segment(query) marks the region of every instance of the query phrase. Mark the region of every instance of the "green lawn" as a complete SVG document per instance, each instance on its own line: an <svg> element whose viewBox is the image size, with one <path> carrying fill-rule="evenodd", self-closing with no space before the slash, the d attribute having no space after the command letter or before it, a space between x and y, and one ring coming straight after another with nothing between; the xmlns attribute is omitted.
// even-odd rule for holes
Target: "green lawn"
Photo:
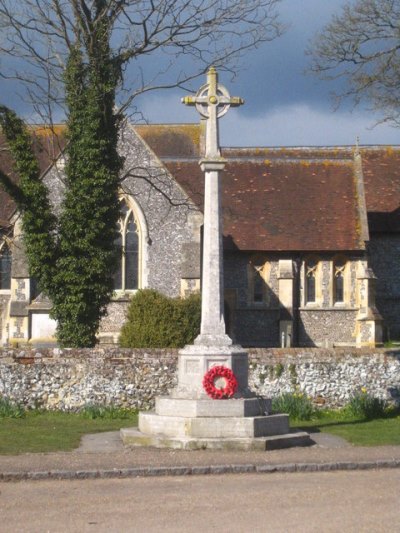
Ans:
<svg viewBox="0 0 400 533"><path fill-rule="evenodd" d="M367 421L362 419L352 418L346 419L342 413L329 412L323 413L317 419L309 421L291 421L292 427L298 427L312 432L318 431L335 435L343 438L354 445L363 446L396 445L400 445L400 416L398 413L382 418Z"/></svg>
<svg viewBox="0 0 400 533"><path fill-rule="evenodd" d="M23 418L0 418L0 454L17 454L31 452L42 452L69 451L79 446L80 440L84 434L117 430L123 427L137 426L137 414L132 412L120 418L87 418L79 414L58 412L39 412L31 411ZM317 431L329 433L342 437L354 445L365 446L394 445L400 445L400 417L398 413L387 417L368 421L346 417L342 412L327 412L319 414L317 419L309 421L291 421L291 426L301 428L313 432Z"/></svg>
<svg viewBox="0 0 400 533"><path fill-rule="evenodd" d="M108 431L118 430L122 427L128 427L137 425L137 414L132 412L122 418L100 418L90 419L78 414L58 412L33 412L28 412L24 418L0 418L0 454L12 455L30 452L42 452L69 451L79 446L80 440L84 434Z"/></svg>

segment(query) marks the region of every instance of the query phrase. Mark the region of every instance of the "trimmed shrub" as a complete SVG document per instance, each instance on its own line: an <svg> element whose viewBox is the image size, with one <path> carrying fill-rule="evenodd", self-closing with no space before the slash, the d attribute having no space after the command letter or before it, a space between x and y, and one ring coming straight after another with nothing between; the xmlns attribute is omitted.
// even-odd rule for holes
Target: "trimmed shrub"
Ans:
<svg viewBox="0 0 400 533"><path fill-rule="evenodd" d="M345 411L352 416L363 418L369 420L384 417L386 410L386 404L385 400L374 397L368 393L366 389L364 388L354 394L345 408Z"/></svg>
<svg viewBox="0 0 400 533"><path fill-rule="evenodd" d="M184 299L167 297L151 289L138 290L133 297L128 309L127 319L121 330L119 342L122 347L133 348L179 348L191 343L199 333L200 329L201 309L200 295L194 294Z"/></svg>
<svg viewBox="0 0 400 533"><path fill-rule="evenodd" d="M289 414L290 417L297 420L310 420L313 415L315 410L311 401L305 394L298 392L284 393L272 399L272 411L275 413L284 413Z"/></svg>

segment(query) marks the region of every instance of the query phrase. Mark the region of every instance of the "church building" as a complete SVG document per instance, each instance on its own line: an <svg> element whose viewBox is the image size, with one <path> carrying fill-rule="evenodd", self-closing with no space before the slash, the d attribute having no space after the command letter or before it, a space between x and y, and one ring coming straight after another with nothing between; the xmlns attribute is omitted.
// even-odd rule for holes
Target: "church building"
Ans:
<svg viewBox="0 0 400 533"><path fill-rule="evenodd" d="M400 340L400 147L372 146L361 147L223 148L222 155L227 161L222 177L225 313L228 334L243 347L334 346L377 346L387 339ZM170 125L125 125L121 133L120 149L125 161L120 191L121 211L118 246L121 251L120 267L115 274L115 291L98 333L99 343L116 344L131 295L141 288L152 288L172 297L201 290L201 261L204 178L198 162L204 150L204 123ZM23 344L43 345L54 341L55 323L49 317L51 302L38 289L30 276L25 256L19 215L9 197L0 190L0 346ZM61 126L57 139L44 128L34 128L32 132L42 171L55 211L62 201L64 157ZM0 165L3 171L11 172L12 162L8 153L1 150ZM5 140L1 136L0 143L5 148Z"/></svg>

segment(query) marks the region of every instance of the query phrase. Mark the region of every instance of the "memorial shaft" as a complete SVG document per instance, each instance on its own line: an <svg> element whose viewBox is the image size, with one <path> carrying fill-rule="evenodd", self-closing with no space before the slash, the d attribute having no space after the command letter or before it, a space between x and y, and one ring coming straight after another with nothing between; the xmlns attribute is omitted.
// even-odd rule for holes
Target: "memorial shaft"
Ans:
<svg viewBox="0 0 400 533"><path fill-rule="evenodd" d="M220 174L225 166L226 162L221 156L219 142L218 119L226 113L230 106L238 106L244 102L239 98L231 98L226 89L218 83L217 71L212 66L207 73L207 84L200 89L196 96L183 98L183 103L190 105L195 105L200 114L207 119L206 126L206 148L204 157L200 162L201 169L205 174L204 204L203 245L202 296L201 329L200 336L195 340L196 344L215 345L225 345L231 342L225 331L224 310L223 243Z"/></svg>

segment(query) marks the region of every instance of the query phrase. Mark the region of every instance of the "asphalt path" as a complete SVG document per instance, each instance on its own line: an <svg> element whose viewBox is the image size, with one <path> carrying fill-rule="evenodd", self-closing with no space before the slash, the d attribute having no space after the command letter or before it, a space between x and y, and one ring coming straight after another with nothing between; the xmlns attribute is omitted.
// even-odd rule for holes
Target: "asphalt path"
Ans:
<svg viewBox="0 0 400 533"><path fill-rule="evenodd" d="M87 532L175 532L217 532L221 533L252 532L395 532L400 533L400 469L282 474L261 474L169 477L59 481L30 481L0 484L0 533Z"/></svg>

